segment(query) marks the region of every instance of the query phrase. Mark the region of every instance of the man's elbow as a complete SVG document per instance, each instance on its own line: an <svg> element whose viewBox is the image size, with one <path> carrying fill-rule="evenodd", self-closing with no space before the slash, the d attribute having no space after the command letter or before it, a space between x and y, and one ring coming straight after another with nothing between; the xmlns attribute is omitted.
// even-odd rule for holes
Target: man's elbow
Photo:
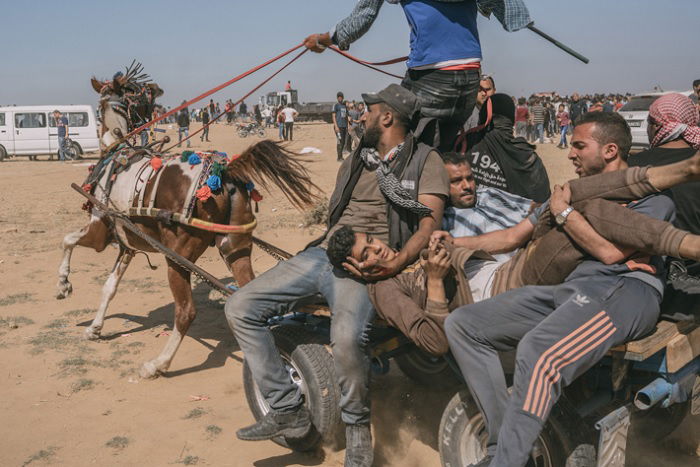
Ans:
<svg viewBox="0 0 700 467"><path fill-rule="evenodd" d="M613 265L619 263L625 259L625 254L618 250L609 250L605 249L607 250L602 251L598 256L599 261L606 265Z"/></svg>

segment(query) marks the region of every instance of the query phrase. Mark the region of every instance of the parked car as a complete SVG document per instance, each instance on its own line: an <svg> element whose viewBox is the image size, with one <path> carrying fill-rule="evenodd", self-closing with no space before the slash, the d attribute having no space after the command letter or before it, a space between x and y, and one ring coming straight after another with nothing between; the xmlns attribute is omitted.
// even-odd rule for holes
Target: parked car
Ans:
<svg viewBox="0 0 700 467"><path fill-rule="evenodd" d="M670 91L666 92L653 92L640 94L632 96L626 105L620 108L619 112L630 126L632 134L632 147L636 149L648 149L649 143L647 133L647 119L649 112L649 108L654 101L663 95L679 91ZM688 96L697 104L697 97L693 91L684 91L679 93Z"/></svg>
<svg viewBox="0 0 700 467"><path fill-rule="evenodd" d="M0 107L0 161L11 156L26 155L33 159L38 155L48 154L54 156L58 151L58 143L56 123L52 113L57 108L69 121L69 132L68 136L71 141L71 148L79 155L88 152L99 150L99 142L96 117L91 105L69 105L45 106L22 106Z"/></svg>

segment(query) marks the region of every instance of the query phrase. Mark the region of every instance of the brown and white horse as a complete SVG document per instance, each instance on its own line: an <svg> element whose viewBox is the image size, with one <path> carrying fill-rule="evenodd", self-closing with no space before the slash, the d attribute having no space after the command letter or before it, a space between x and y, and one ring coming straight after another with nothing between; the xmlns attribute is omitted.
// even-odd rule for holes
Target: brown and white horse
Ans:
<svg viewBox="0 0 700 467"><path fill-rule="evenodd" d="M252 181L264 188L270 183L277 185L294 205L301 208L311 205L317 195L311 190L318 190L305 168L293 154L272 142L265 140L251 146L227 166L220 191L205 201L197 200L193 212L194 217L213 223L235 225L250 224L254 219L246 183ZM75 246L90 247L101 253L110 243L118 243L120 250L115 264L103 287L101 302L93 321L84 333L87 339L99 339L108 305L116 293L118 285L132 258L139 251L155 251L144 241L94 208L88 224L78 231L66 235L63 241L63 258L60 266L57 299L65 298L73 291L69 279L71 254ZM179 160L172 161L161 168L160 181L153 193L155 177L147 177L145 167L150 164L150 157L144 158L128 166L113 182L109 196L104 192L109 176L106 171L94 188L95 198L125 213L129 207L135 206L134 193L140 193L145 205L155 196L154 208L176 213L181 212L185 203L189 202L190 185L196 182L191 175L190 164ZM175 223L167 224L150 217L130 217L143 232L194 263L210 245L215 243L238 284L243 285L254 278L251 263L252 232L223 235ZM174 298L175 320L172 333L165 347L157 358L144 363L140 371L141 377L154 377L167 370L196 313L193 301L189 272L168 260L168 282ZM109 112L102 113L104 133L114 135L111 125L113 121L120 122L119 118L109 119ZM128 150L133 154L146 150L137 148ZM111 99L119 98L118 93L106 96ZM106 89L101 89L103 97Z"/></svg>

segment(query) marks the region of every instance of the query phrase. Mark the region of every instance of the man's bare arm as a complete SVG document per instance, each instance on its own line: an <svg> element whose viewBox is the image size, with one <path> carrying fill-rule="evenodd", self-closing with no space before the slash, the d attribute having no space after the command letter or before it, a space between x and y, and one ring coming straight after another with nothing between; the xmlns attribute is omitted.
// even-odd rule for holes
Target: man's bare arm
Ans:
<svg viewBox="0 0 700 467"><path fill-rule="evenodd" d="M482 250L492 254L503 253L513 251L523 246L531 239L534 228L533 224L527 219L525 219L513 227L476 236L453 238L447 231L437 231L432 234L431 239L431 244L438 241L446 241L457 246L473 250Z"/></svg>

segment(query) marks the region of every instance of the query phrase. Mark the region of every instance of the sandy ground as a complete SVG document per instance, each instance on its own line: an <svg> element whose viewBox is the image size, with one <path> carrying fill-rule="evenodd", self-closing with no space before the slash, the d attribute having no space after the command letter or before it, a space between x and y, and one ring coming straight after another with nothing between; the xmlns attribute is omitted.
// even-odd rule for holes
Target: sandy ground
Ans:
<svg viewBox="0 0 700 467"><path fill-rule="evenodd" d="M67 233L81 228L87 217L80 209L83 199L68 187L71 182L81 183L87 173L87 163L46 162L44 157L37 163L19 157L0 164L0 359L4 368L0 376L0 465L142 465L291 466L342 465L343 453L327 451L324 456L299 455L270 442L247 443L236 440L235 430L254 421L243 395L241 371L242 356L223 316L223 301L203 285L194 285L199 314L165 378L141 381L136 372L142 362L159 354L173 321L171 297L164 274L165 264L163 256L150 255L159 270L150 271L143 256L136 256L108 313L101 341L91 343L80 338L99 302L101 286L117 253L111 246L101 254L77 247L73 256L73 296L59 302L54 298L61 239ZM377 465L410 466L438 466L437 429L442 408L452 394L426 390L414 385L395 369L387 375L374 378L373 412ZM294 210L280 192L265 193L258 216L258 236L294 253L322 231L318 228L302 228L304 214ZM323 153L308 155L316 182L329 194L333 186L338 165L335 159L335 140L331 127L325 124L296 125L293 150L313 145ZM697 424L684 423L670 442L656 450L647 465L696 465ZM231 127L219 123L211 128L212 143L203 146L197 136L192 147L237 153L255 140L238 138ZM574 175L563 151L546 143L539 149L554 184ZM199 264L220 278L228 273L213 248L200 259ZM273 259L256 249L252 258L257 274L274 265ZM688 432L695 433L695 443L687 441ZM276 130L268 130L270 138L276 138Z"/></svg>

